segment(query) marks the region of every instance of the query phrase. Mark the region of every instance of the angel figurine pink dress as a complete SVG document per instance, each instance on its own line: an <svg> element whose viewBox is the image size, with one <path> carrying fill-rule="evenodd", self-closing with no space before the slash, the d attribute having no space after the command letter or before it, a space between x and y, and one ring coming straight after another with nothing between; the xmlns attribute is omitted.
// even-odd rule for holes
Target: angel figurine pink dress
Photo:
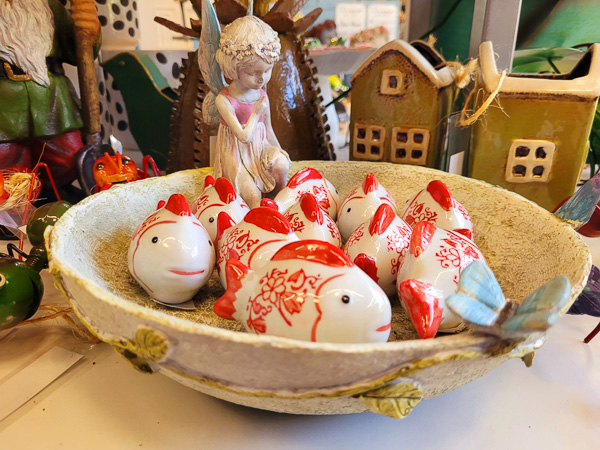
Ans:
<svg viewBox="0 0 600 450"><path fill-rule="evenodd" d="M285 186L290 163L288 154L281 148L272 128L268 98L264 88L270 79L273 65L278 60L281 47L277 33L257 17L247 16L239 18L224 28L221 35L217 20L211 21L215 11L207 10L201 38L200 67L211 88L212 95L207 96L203 104L203 113L206 119L207 114L214 118L218 112L219 125L214 162L214 177L225 177L231 181L235 189L251 208L258 207L264 194L272 198ZM223 75L232 82L225 88ZM202 7L211 9L210 2L205 1ZM218 50L214 51L216 41L220 41Z"/></svg>

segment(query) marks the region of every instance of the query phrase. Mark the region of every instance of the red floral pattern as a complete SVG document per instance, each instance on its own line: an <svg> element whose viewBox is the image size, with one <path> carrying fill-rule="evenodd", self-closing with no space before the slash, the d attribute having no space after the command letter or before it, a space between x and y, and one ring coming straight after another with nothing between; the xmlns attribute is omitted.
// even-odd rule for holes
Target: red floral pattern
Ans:
<svg viewBox="0 0 600 450"><path fill-rule="evenodd" d="M229 233L225 234L225 241L220 244L217 259L217 267L220 272L222 263L227 261L233 254L238 259L248 252L253 247L260 241L257 239L250 239L250 230L243 230L239 228L235 228Z"/></svg>
<svg viewBox="0 0 600 450"><path fill-rule="evenodd" d="M391 232L386 236L387 242L387 251L395 251L398 253L398 257L391 260L392 267L391 272L393 276L398 273L402 259L408 249L412 232L411 228L403 224L402 224L392 228Z"/></svg>
<svg viewBox="0 0 600 450"><path fill-rule="evenodd" d="M435 254L443 269L451 267L458 268L460 274L461 271L472 262L481 258L480 254L476 248L465 239L452 232L448 231L446 238L441 239L442 243L439 251ZM455 276L454 282L458 283L458 276Z"/></svg>
<svg viewBox="0 0 600 450"><path fill-rule="evenodd" d="M300 219L299 215L296 213L292 213L290 214L285 214L284 216L288 221L290 225L292 230L295 232L301 232L305 229L305 225L304 221Z"/></svg>
<svg viewBox="0 0 600 450"><path fill-rule="evenodd" d="M422 221L428 221L433 223L437 220L438 214L434 211L427 207L424 202L420 203L416 202L409 206L409 207L405 214L404 220L411 226L413 226Z"/></svg>
<svg viewBox="0 0 600 450"><path fill-rule="evenodd" d="M454 205L459 212L461 213L464 218L468 223L472 223L472 221L467 211L462 204L459 203L455 201L454 204Z"/></svg>
<svg viewBox="0 0 600 450"><path fill-rule="evenodd" d="M247 324L248 328L258 334L263 334L267 332L267 325L266 318L273 312L277 312L288 326L293 326L292 315L301 313L309 290L315 292L321 279L320 275L316 276L307 276L302 268L288 276L288 270L280 270L275 268L260 279L260 293L248 302L247 308L248 314Z"/></svg>
<svg viewBox="0 0 600 450"><path fill-rule="evenodd" d="M209 196L206 194L204 194L195 201L192 206L191 210L192 214L195 214L203 207L209 202Z"/></svg>
<svg viewBox="0 0 600 450"><path fill-rule="evenodd" d="M364 235L365 228L364 224L361 224L350 236L345 245L344 250L347 254L347 249L348 249L352 246L358 243L363 235Z"/></svg>
<svg viewBox="0 0 600 450"><path fill-rule="evenodd" d="M328 221L327 223L327 227L329 231L332 238L338 242L341 242L341 237L338 229L335 225L333 221Z"/></svg>
<svg viewBox="0 0 600 450"><path fill-rule="evenodd" d="M315 198L322 209L328 212L331 205L329 198L329 191L327 187L323 184L317 184L307 187L301 188L297 193L295 200L297 202L303 194L308 193L312 194Z"/></svg>

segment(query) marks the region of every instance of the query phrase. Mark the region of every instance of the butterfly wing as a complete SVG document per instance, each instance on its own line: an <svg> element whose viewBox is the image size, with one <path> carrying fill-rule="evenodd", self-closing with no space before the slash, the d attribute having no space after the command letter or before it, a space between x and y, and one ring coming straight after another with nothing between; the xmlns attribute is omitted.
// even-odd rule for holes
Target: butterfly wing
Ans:
<svg viewBox="0 0 600 450"><path fill-rule="evenodd" d="M480 261L474 261L462 271L458 284L458 292L448 297L445 302L446 306L453 312L461 317L467 322L478 327L492 327L497 321L501 312L506 304L506 300L496 279L492 272L486 264Z"/></svg>
<svg viewBox="0 0 600 450"><path fill-rule="evenodd" d="M501 326L504 335L509 338L516 338L523 337L534 332L544 332L558 320L558 314L570 298L571 290L571 285L569 280L566 276L562 275L551 280L526 297L523 301L516 309L513 315L506 320Z"/></svg>
<svg viewBox="0 0 600 450"><path fill-rule="evenodd" d="M202 0L202 28L200 38L198 56L198 63L204 82L210 87L210 93L206 96L202 107L204 120L215 125L218 120L218 112L214 101L219 92L226 87L224 77L220 67L216 60L216 53L219 47L221 32L220 26L213 6L209 0Z"/></svg>
<svg viewBox="0 0 600 450"><path fill-rule="evenodd" d="M589 221L595 209L596 204L600 201L600 172L586 182L586 183L554 213L556 216L570 223L576 230Z"/></svg>

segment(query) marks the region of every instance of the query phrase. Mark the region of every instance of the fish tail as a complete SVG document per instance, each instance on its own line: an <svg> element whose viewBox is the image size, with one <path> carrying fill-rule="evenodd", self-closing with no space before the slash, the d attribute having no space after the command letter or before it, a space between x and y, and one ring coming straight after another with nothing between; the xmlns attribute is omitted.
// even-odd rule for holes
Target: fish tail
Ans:
<svg viewBox="0 0 600 450"><path fill-rule="evenodd" d="M216 302L213 308L214 311L219 317L230 320L237 320L232 316L236 311L235 305L236 295L237 291L241 288L243 279L249 271L248 267L237 259L229 259L226 264L225 268L227 285L227 291Z"/></svg>
<svg viewBox="0 0 600 450"><path fill-rule="evenodd" d="M442 320L442 314L443 310L438 306L441 298L440 294L429 284L418 280L410 279L402 282L398 287L398 293L405 305L415 328L421 339L431 338L435 336Z"/></svg>

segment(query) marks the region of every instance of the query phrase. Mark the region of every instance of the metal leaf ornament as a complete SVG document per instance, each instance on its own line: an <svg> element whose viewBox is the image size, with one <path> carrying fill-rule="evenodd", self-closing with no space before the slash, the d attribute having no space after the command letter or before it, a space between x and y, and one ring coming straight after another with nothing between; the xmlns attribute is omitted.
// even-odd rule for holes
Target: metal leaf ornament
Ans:
<svg viewBox="0 0 600 450"><path fill-rule="evenodd" d="M578 229L587 223L590 219L595 209L596 205L600 200L600 173L598 173L584 184L578 191L561 206L557 210L554 214L559 218L563 219L573 226L573 228Z"/></svg>
<svg viewBox="0 0 600 450"><path fill-rule="evenodd" d="M461 273L458 285L458 291L446 300L446 306L465 321L481 332L494 335L502 339L511 340L524 338L535 332L544 332L557 321L559 313L570 297L571 287L569 279L563 275L554 278L530 294L519 304L506 300L496 279L489 267L480 261L474 261Z"/></svg>

